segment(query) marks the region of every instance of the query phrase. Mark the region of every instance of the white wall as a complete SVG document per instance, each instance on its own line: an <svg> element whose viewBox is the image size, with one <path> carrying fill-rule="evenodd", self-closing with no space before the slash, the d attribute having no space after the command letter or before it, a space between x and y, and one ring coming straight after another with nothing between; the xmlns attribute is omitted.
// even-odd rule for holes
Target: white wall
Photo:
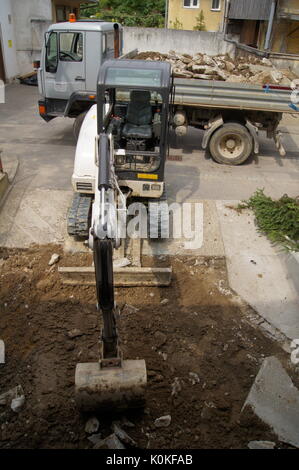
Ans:
<svg viewBox="0 0 299 470"><path fill-rule="evenodd" d="M167 53L171 50L181 53L187 53L193 55L197 53L205 53L209 55L215 55L227 53L234 58L235 52L235 46L224 40L223 35L219 33L200 31L191 31L168 29L146 28L124 27L124 54L136 48L141 52L152 51L163 53Z"/></svg>
<svg viewBox="0 0 299 470"><path fill-rule="evenodd" d="M30 72L33 70L32 63L40 58L40 53L44 36L44 34L52 22L52 9L51 0L9 0L11 1L15 26L17 57L20 74L25 74Z"/></svg>
<svg viewBox="0 0 299 470"><path fill-rule="evenodd" d="M2 47L4 59L5 72L7 81L13 79L19 72L16 56L16 41L14 31L14 21L11 6L11 0L0 0L0 31ZM10 15L11 22L10 24L9 16Z"/></svg>

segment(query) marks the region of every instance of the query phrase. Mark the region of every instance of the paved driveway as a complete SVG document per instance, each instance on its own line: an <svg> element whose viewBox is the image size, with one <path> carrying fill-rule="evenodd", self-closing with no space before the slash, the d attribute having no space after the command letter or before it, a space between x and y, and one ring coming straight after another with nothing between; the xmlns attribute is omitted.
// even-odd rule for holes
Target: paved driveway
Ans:
<svg viewBox="0 0 299 470"><path fill-rule="evenodd" d="M40 117L37 110L38 88L14 84L6 87L6 104L0 104L0 147L3 151L5 161L17 157L21 162L14 187L1 213L0 224L0 245L22 247L34 242L39 243L62 242L66 239L65 220L66 212L72 196L71 179L75 149L75 144L72 132L72 119L58 118L46 124ZM171 154L183 155L182 162L167 161L167 177L169 200L238 200L247 198L258 188L264 188L269 195L279 197L286 192L293 197L299 194L299 159L298 155L299 141L298 118L288 117L282 124L288 154L282 159L277 152L273 142L261 136L261 155L238 167L231 167L219 165L205 155L200 146L202 131L191 129L187 137L173 140Z"/></svg>

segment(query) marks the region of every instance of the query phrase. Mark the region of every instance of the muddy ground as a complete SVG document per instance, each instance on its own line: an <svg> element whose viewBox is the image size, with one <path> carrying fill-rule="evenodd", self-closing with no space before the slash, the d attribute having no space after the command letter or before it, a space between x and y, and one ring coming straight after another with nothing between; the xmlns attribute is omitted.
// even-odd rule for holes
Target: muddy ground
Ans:
<svg viewBox="0 0 299 470"><path fill-rule="evenodd" d="M242 304L229 289L224 258L172 258L173 280L170 288L132 288L116 290L118 302L122 309L120 330L124 357L129 359L144 358L147 364L148 386L146 407L144 411L127 413L126 417L136 426L127 430L141 448L159 449L192 448L246 448L249 441L261 439L277 441L266 426L250 415L241 416L240 411L264 357L273 354L281 358L282 350L246 320L251 308ZM34 247L24 251L0 249L1 284L0 289L0 336L6 344L6 364L0 367L0 394L20 384L23 388L27 399L20 413L15 413L8 407L0 406L0 448L93 448L85 431L85 423L90 416L78 413L74 401L74 374L76 363L98 360L98 346L101 324L95 309L95 292L93 287L63 286L57 270L57 265L50 269L48 263L53 253L61 254L60 266L89 264L91 258L86 254L66 255L59 246ZM104 438L111 433L111 422L120 416L105 416L101 413L96 415L100 422L100 432ZM155 428L154 420L169 413L172 419L169 428ZM68 335L76 328L81 335L73 338ZM166 265L170 263L168 259L155 261ZM136 312L125 304L136 307Z"/></svg>

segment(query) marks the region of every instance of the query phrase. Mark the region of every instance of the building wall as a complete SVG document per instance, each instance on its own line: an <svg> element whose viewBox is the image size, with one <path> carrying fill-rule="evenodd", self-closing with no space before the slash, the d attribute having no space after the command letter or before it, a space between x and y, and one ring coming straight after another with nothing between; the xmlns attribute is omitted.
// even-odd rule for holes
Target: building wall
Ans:
<svg viewBox="0 0 299 470"><path fill-rule="evenodd" d="M168 53L170 49L180 53L190 53L188 54L204 53L212 55L228 54L233 57L235 53L235 46L229 42L225 41L222 34L203 31L187 31L170 29L150 28L124 27L124 53L127 53L137 48L139 52L152 51L156 51L162 53Z"/></svg>
<svg viewBox="0 0 299 470"><path fill-rule="evenodd" d="M39 59L43 40L44 34L48 27L52 22L52 17L51 0L11 0L14 20L17 45L17 59L20 73L25 74L33 71L32 62Z"/></svg>
<svg viewBox="0 0 299 470"><path fill-rule="evenodd" d="M10 80L16 76L19 71L17 62L16 57L16 43L14 31L14 19L12 13L11 0L1 0L0 11L0 38L2 46L3 55L6 80Z"/></svg>
<svg viewBox="0 0 299 470"><path fill-rule="evenodd" d="M222 30L222 25L224 10L224 5L225 1L223 0L220 1L220 11L212 11L212 0L199 0L199 8L185 8L183 0L169 0L168 28L172 28L174 24L178 21L182 24L182 28L178 29L188 30L192 30L196 25L197 21L196 19L202 10L204 15L204 19L206 31L216 32Z"/></svg>

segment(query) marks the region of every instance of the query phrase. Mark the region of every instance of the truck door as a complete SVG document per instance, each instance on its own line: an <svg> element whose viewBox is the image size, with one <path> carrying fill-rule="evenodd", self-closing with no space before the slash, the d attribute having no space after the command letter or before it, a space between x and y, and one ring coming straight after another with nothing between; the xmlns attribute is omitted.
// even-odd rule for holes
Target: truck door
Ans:
<svg viewBox="0 0 299 470"><path fill-rule="evenodd" d="M55 99L68 100L73 92L78 91L83 91L86 89L85 62L85 34L82 32L56 32L52 31L47 37L45 79L45 97Z"/></svg>

